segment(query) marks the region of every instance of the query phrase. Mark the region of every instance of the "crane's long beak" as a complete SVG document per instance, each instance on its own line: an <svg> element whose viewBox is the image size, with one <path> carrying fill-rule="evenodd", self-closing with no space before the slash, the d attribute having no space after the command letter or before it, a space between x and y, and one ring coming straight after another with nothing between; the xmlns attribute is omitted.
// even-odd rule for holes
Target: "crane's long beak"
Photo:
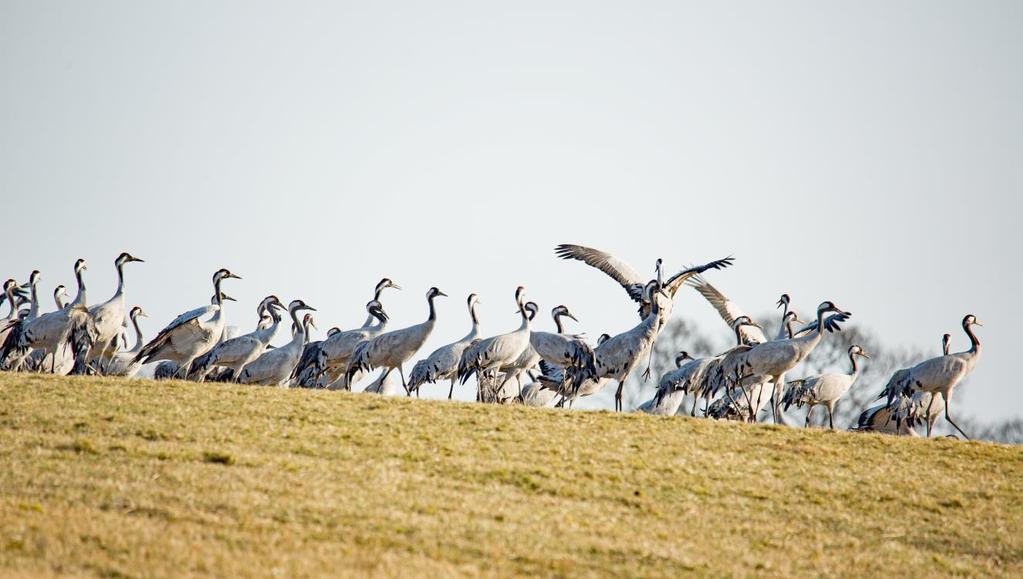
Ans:
<svg viewBox="0 0 1023 579"><path fill-rule="evenodd" d="M226 277L230 278L239 279L239 280L243 278L242 277L234 274L232 273L231 273Z"/></svg>
<svg viewBox="0 0 1023 579"><path fill-rule="evenodd" d="M135 262L140 262L144 263L146 261L144 260L136 257L132 257L130 260L130 261Z"/></svg>
<svg viewBox="0 0 1023 579"><path fill-rule="evenodd" d="M572 314L568 312L567 312L563 314L564 316L569 318L577 322L578 322L578 319Z"/></svg>
<svg viewBox="0 0 1023 579"><path fill-rule="evenodd" d="M975 319L974 321L974 325L983 327L983 325L980 321Z"/></svg>
<svg viewBox="0 0 1023 579"><path fill-rule="evenodd" d="M395 283L392 281L390 285L390 287L391 287L397 290L402 290L403 288L399 285Z"/></svg>
<svg viewBox="0 0 1023 579"><path fill-rule="evenodd" d="M437 295L440 296L447 297L449 296L445 293L439 290L438 289Z"/></svg>
<svg viewBox="0 0 1023 579"><path fill-rule="evenodd" d="M864 357L865 358L869 359L872 357L865 351L860 350L860 355Z"/></svg>
<svg viewBox="0 0 1023 579"><path fill-rule="evenodd" d="M316 308L307 305L306 308L307 310L312 311L317 311Z"/></svg>

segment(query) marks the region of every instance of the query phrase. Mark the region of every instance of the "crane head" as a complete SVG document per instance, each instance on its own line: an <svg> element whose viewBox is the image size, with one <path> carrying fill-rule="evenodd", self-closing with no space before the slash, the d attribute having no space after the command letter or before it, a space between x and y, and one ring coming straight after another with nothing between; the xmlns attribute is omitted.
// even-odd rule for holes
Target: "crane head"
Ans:
<svg viewBox="0 0 1023 579"><path fill-rule="evenodd" d="M375 288L375 296L378 298L380 294L384 289L391 288L399 290L403 289L399 285L394 282L389 278L385 277L379 281Z"/></svg>
<svg viewBox="0 0 1023 579"><path fill-rule="evenodd" d="M962 324L965 329L972 325L983 326L973 314L969 314L964 317Z"/></svg>
<svg viewBox="0 0 1023 579"><path fill-rule="evenodd" d="M856 344L849 347L848 354L851 356L855 356L857 355L869 359L870 355L860 346Z"/></svg>
<svg viewBox="0 0 1023 579"><path fill-rule="evenodd" d="M135 319L139 317L148 317L148 313L147 315L140 306L134 306L130 311L129 315L131 319Z"/></svg>
<svg viewBox="0 0 1023 579"><path fill-rule="evenodd" d="M87 270L87 266L85 260L80 258L74 263L74 270L76 275L83 271Z"/></svg>
<svg viewBox="0 0 1023 579"><path fill-rule="evenodd" d="M213 276L214 284L224 279L242 279L241 277L234 274L225 268L220 268Z"/></svg>
<svg viewBox="0 0 1023 579"><path fill-rule="evenodd" d="M133 256L127 252L122 252L115 260L115 265L119 267L126 263L135 262L144 262L144 260Z"/></svg>
<svg viewBox="0 0 1023 579"><path fill-rule="evenodd" d="M578 320L569 310L566 305L559 305L552 310L552 317L557 318L560 316L566 317L578 322Z"/></svg>
<svg viewBox="0 0 1023 579"><path fill-rule="evenodd" d="M447 295L436 287L431 287L427 293L427 299L432 299L436 297L447 297Z"/></svg>
<svg viewBox="0 0 1023 579"><path fill-rule="evenodd" d="M693 359L691 355L686 351L681 351L675 356L675 361L676 367L681 367L684 361Z"/></svg>
<svg viewBox="0 0 1023 579"><path fill-rule="evenodd" d="M790 297L787 293L783 293L777 303L777 307L789 306L790 302Z"/></svg>
<svg viewBox="0 0 1023 579"><path fill-rule="evenodd" d="M302 300L297 299L290 302L288 308L289 312L296 312L300 310L316 311L316 309L308 305Z"/></svg>

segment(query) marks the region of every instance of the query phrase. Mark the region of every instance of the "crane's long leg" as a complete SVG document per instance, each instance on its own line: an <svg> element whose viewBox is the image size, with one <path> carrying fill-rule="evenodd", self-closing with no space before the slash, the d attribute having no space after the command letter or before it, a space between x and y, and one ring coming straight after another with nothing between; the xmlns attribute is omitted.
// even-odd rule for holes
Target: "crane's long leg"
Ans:
<svg viewBox="0 0 1023 579"><path fill-rule="evenodd" d="M930 402L928 405L925 416L925 420L927 421L926 436L928 438L931 436L933 421L930 419L932 407L935 401L935 397L932 393L932 397Z"/></svg>
<svg viewBox="0 0 1023 579"><path fill-rule="evenodd" d="M833 417L833 406L828 404L827 409L828 407L829 419L829 425L831 430L834 430Z"/></svg>
<svg viewBox="0 0 1023 579"><path fill-rule="evenodd" d="M457 378L453 377L450 382L450 387L449 392L448 399L451 400L453 396L453 389L454 389Z"/></svg>
<svg viewBox="0 0 1023 579"><path fill-rule="evenodd" d="M622 378L619 382L615 397L615 411L617 412L622 410L622 397L625 378Z"/></svg>
<svg viewBox="0 0 1023 579"><path fill-rule="evenodd" d="M784 420L782 420L780 404L779 393L784 383L784 373L781 377L776 377L772 383L773 388L772 391L772 412L775 424L784 424Z"/></svg>
<svg viewBox="0 0 1023 579"><path fill-rule="evenodd" d="M804 428L809 428L810 426L810 422L813 406L811 405L808 409L804 425Z"/></svg>
<svg viewBox="0 0 1023 579"><path fill-rule="evenodd" d="M945 417L947 421L955 427L964 438L970 441L970 438L952 419L949 412L949 402L948 397L945 393L941 393L943 398L945 406Z"/></svg>
<svg viewBox="0 0 1023 579"><path fill-rule="evenodd" d="M402 365L397 366L401 379L403 387L406 391L408 397L411 397L411 392L407 384L405 377L404 377Z"/></svg>

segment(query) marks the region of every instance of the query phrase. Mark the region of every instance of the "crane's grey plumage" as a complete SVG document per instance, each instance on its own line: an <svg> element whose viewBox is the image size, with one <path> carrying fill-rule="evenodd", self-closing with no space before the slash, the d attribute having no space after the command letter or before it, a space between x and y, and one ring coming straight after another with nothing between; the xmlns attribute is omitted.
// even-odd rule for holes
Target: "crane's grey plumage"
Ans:
<svg viewBox="0 0 1023 579"><path fill-rule="evenodd" d="M565 368L566 377L577 387L585 380L598 378L595 355L593 349L583 340L581 336L566 334L563 325L562 316L578 321L565 305L559 305L552 310L552 315L558 333L530 331L530 343L533 350L543 359L549 363Z"/></svg>
<svg viewBox="0 0 1023 579"><path fill-rule="evenodd" d="M973 314L967 314L962 321L962 327L971 343L971 347L966 351L942 356L924 361L908 370L895 385L892 391L888 393L889 408L894 412L907 408L906 399L917 401L929 393L932 397L923 416L929 416L936 398L940 394L944 403L945 419L961 434L968 439L968 435L951 419L949 405L954 388L976 367L981 355L981 344L971 327L982 325ZM912 421L918 419L917 414L914 410L907 417L905 411L897 414L898 421L908 417ZM927 437L931 434L931 423L927 424ZM916 405L908 405L909 408L920 408Z"/></svg>
<svg viewBox="0 0 1023 579"><path fill-rule="evenodd" d="M215 303L191 310L180 315L153 338L137 355L134 361L142 364L163 360L176 363L179 367L178 374L186 375L193 361L213 348L222 338L226 321L223 315L223 293L221 286L224 279L241 279L227 269L221 269L213 274L214 298Z"/></svg>
<svg viewBox="0 0 1023 579"><path fill-rule="evenodd" d="M627 331L612 337L596 348L595 352L597 373L600 377L613 379L619 383L615 396L615 411L623 411L622 395L625 382L634 369L653 346L658 332L662 326L661 307L661 300L657 299L657 294L663 294L658 281L654 279L645 286L644 293L651 306L650 312L638 325Z"/></svg>
<svg viewBox="0 0 1023 579"><path fill-rule="evenodd" d="M276 334L282 318L276 309L287 310L276 295L270 295L263 299L257 307L257 314L259 318L256 329L250 333L235 337L224 341L196 360L192 373L197 381L204 381L211 370L216 367L224 367L227 371L224 379L237 380L245 366L259 358ZM269 323L263 322L267 315Z"/></svg>
<svg viewBox="0 0 1023 579"><path fill-rule="evenodd" d="M129 318L133 326L135 332L136 338L135 344L131 349L114 354L104 365L102 373L105 375L116 376L133 376L142 365L133 361L144 345L143 335L138 320L141 317L148 317L141 307L135 305L129 313Z"/></svg>
<svg viewBox="0 0 1023 579"><path fill-rule="evenodd" d="M447 297L445 293L435 287L431 287L426 294L429 311L427 320L419 324L381 334L358 345L353 353L346 375L349 382L358 371L368 372L376 368L397 369L406 392L411 395L403 370L403 364L416 354L431 334L436 324L436 311L434 300L438 297Z"/></svg>
<svg viewBox="0 0 1023 579"><path fill-rule="evenodd" d="M373 298L367 303L367 317L365 322L358 328L344 332L328 332L327 339L315 344L311 344L304 351L295 372L294 383L299 386L308 388L321 387L351 389L344 373L347 368L354 349L360 342L382 333L386 327L387 317L380 299L384 290L391 288L399 290L402 288L386 276L375 285Z"/></svg>
<svg viewBox="0 0 1023 579"><path fill-rule="evenodd" d="M804 404L809 406L806 417L805 426L809 426L811 414L814 407L818 405L823 405L827 408L830 428L834 430L833 411L838 401L855 384L860 372L856 357L871 357L858 345L853 344L848 351L848 355L851 365L851 371L847 373L833 373L820 375L793 381L788 383L789 388L782 401L786 411L793 404L801 408Z"/></svg>
<svg viewBox="0 0 1023 579"><path fill-rule="evenodd" d="M293 323L294 332L291 340L285 345L278 348L265 350L253 361L247 363L238 375L238 382L245 384L255 384L271 386L285 385L286 381L291 377L300 358L303 346L309 335L309 328L315 326L311 315L307 314L301 321L298 317L298 312L303 310L316 311L313 307L306 304L301 300L294 300L288 304L288 311Z"/></svg>
<svg viewBox="0 0 1023 579"><path fill-rule="evenodd" d="M126 252L122 252L114 261L118 281L115 293L107 301L89 308L89 312L93 319L97 333L95 343L90 350L88 356L89 362L98 369L102 368L103 364L116 350L116 340L126 317L124 294L125 287L124 274L124 266L128 263L144 261Z"/></svg>
<svg viewBox="0 0 1023 579"><path fill-rule="evenodd" d="M410 374L408 386L416 391L417 395L421 386L426 383L435 383L441 380L450 380L450 386L448 400L452 398L454 386L457 380L458 364L464 351L480 336L480 326L476 310L478 302L478 296L474 293L468 296L467 305L471 321L471 328L468 334L459 340L441 347L432 352L428 357L416 363Z"/></svg>
<svg viewBox="0 0 1023 579"><path fill-rule="evenodd" d="M362 327L351 330L339 332L322 341L320 347L310 365L296 369L296 380L305 387L313 387L318 385L322 378L326 377L326 387L330 389L341 389L350 390L350 383L345 372L355 349L359 344L380 334L386 329L389 318L379 301L373 300L366 304L366 309L377 321L376 325Z"/></svg>
<svg viewBox="0 0 1023 579"><path fill-rule="evenodd" d="M521 320L520 326L515 331L483 339L465 351L460 361L457 376L463 385L474 373L481 385L479 399L483 393L482 381L495 378L496 374L515 363L529 346L530 317L524 301L525 287L519 286L514 294Z"/></svg>
<svg viewBox="0 0 1023 579"><path fill-rule="evenodd" d="M95 328L87 309L87 293L84 277L87 266L84 259L79 259L75 262L74 269L79 290L74 301L62 309L39 315L38 281L42 278L36 270L30 278L32 302L28 315L12 327L0 356L0 366L16 370L20 368L31 349L41 349L43 357L50 356L51 363L48 371L56 372L56 360L61 356L60 349L69 349L75 359L73 372L84 373L87 353L95 337Z"/></svg>
<svg viewBox="0 0 1023 579"><path fill-rule="evenodd" d="M710 364L711 358L693 359L688 352L682 351L675 358L676 368L664 374L659 381L657 391L652 399L640 405L639 411L657 415L676 415L685 397L699 381L702 374Z"/></svg>
<svg viewBox="0 0 1023 579"><path fill-rule="evenodd" d="M818 305L816 318L818 327L812 331L795 338L772 341L756 345L742 355L740 366L742 375L749 377L752 384L765 379L773 384L776 391L780 386L778 382L783 378L785 373L793 368L808 356L822 340L825 323L824 316L830 312L838 312L847 316L851 314L843 312L829 300Z"/></svg>

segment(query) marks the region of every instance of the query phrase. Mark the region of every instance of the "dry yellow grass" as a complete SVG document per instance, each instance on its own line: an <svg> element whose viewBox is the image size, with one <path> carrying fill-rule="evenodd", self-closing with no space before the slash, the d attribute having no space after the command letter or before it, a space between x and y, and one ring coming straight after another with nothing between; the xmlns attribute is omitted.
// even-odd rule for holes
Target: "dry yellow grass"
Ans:
<svg viewBox="0 0 1023 579"><path fill-rule="evenodd" d="M596 412L570 412L381 398L369 395L164 382L0 374L0 568L4 573L121 576L216 575L628 575L632 576L739 575L1023 575L1023 450L1017 447L943 440L930 441Z"/></svg>

